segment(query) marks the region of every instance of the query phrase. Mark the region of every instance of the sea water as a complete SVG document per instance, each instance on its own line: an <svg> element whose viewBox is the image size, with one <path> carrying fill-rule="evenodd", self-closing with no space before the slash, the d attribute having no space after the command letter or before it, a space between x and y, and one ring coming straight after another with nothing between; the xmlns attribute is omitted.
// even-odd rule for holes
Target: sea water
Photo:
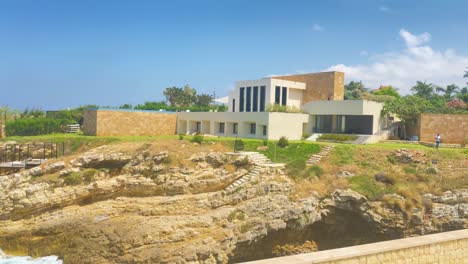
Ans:
<svg viewBox="0 0 468 264"><path fill-rule="evenodd" d="M55 256L50 256L35 258L33 258L29 256L7 256L0 248L0 264L61 264L64 262L61 260L57 258L59 257Z"/></svg>

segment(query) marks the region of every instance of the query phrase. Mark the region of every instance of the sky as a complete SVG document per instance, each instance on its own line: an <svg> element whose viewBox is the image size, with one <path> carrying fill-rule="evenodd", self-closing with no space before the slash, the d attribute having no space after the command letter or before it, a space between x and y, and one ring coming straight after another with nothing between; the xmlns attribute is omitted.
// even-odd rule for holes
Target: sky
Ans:
<svg viewBox="0 0 468 264"><path fill-rule="evenodd" d="M257 79L269 76L337 70L345 72L345 81L361 81L369 88L376 88L382 85L394 85L405 95L418 80L443 86L453 83L462 86L467 84L462 75L468 66L468 0L394 0L331 0L327 1L197 0L146 1L92 0L0 0L0 105L17 109L38 108L45 110L61 109L89 104L104 106L117 106L127 103L135 105L147 101L164 100L163 91L166 87L190 85L200 92L226 96L237 80Z"/></svg>

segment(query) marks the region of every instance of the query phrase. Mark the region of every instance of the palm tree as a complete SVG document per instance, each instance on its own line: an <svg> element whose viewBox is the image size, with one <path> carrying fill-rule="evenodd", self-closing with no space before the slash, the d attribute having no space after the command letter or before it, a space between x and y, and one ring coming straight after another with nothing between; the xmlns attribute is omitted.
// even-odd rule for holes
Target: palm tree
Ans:
<svg viewBox="0 0 468 264"><path fill-rule="evenodd" d="M411 92L412 90L414 93L414 95L427 99L429 99L433 96L434 92L434 86L432 83L428 83L419 81L417 81L417 84L411 88Z"/></svg>
<svg viewBox="0 0 468 264"><path fill-rule="evenodd" d="M444 97L448 100L448 99L452 99L454 94L456 94L459 89L459 87L457 85L453 84L449 85L448 85L445 89L441 87L436 87L436 91L438 92L442 92Z"/></svg>
<svg viewBox="0 0 468 264"><path fill-rule="evenodd" d="M465 71L464 78L468 78L468 71ZM468 85L468 82L467 83Z"/></svg>

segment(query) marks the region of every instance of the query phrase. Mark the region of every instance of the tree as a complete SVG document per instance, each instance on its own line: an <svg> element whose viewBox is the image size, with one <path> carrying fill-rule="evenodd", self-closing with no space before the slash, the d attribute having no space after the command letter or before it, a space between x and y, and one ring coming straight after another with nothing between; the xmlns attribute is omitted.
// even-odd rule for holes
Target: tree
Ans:
<svg viewBox="0 0 468 264"><path fill-rule="evenodd" d="M196 96L196 105L204 107L208 107L211 103L213 99L213 97L211 95L207 94L201 94Z"/></svg>
<svg viewBox="0 0 468 264"><path fill-rule="evenodd" d="M466 103L468 103L468 87L466 87L462 88L457 94L456 97L461 100L465 102Z"/></svg>
<svg viewBox="0 0 468 264"><path fill-rule="evenodd" d="M184 96L184 91L182 88L174 87L167 87L163 93L166 98L166 99L170 104L172 106L180 106Z"/></svg>
<svg viewBox="0 0 468 264"><path fill-rule="evenodd" d="M367 92L367 90L362 82L360 81L358 82L352 81L344 86L345 90L344 98L347 99L359 99L361 98L363 93Z"/></svg>
<svg viewBox="0 0 468 264"><path fill-rule="evenodd" d="M401 97L399 93L398 94L398 89L395 88L391 86L382 86L377 90L373 91L373 94L376 95L385 95L392 96L397 98Z"/></svg>
<svg viewBox="0 0 468 264"><path fill-rule="evenodd" d="M434 92L434 86L432 83L428 83L419 81L417 81L417 84L411 88L411 92L412 90L414 93L414 95L427 99L429 99L433 96Z"/></svg>
<svg viewBox="0 0 468 264"><path fill-rule="evenodd" d="M190 106L196 103L197 97L197 92L193 87L192 89L189 85L185 85L183 89L183 96L181 101L181 106Z"/></svg>
<svg viewBox="0 0 468 264"><path fill-rule="evenodd" d="M401 121L402 129L405 133L404 137L406 137L406 126L414 124L419 114L429 110L431 107L431 103L427 99L414 95L407 96L401 97L393 101L385 103L383 110L383 113L388 114L395 114Z"/></svg>
<svg viewBox="0 0 468 264"><path fill-rule="evenodd" d="M456 94L459 89L459 88L457 85L453 84L449 85L447 85L445 89L441 87L436 87L436 91L438 92L442 92L444 97L448 100L452 99L455 94Z"/></svg>
<svg viewBox="0 0 468 264"><path fill-rule="evenodd" d="M464 78L468 78L468 71L465 71ZM468 82L467 83L468 85Z"/></svg>
<svg viewBox="0 0 468 264"><path fill-rule="evenodd" d="M132 109L133 108L131 104L124 104L120 106L119 105L119 109Z"/></svg>

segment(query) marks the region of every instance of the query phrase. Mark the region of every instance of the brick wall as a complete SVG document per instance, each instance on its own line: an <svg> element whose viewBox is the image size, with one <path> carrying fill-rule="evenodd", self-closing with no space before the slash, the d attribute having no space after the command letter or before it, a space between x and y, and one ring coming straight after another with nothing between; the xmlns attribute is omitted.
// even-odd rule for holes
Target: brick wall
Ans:
<svg viewBox="0 0 468 264"><path fill-rule="evenodd" d="M283 257L248 262L252 264L281 264L285 263L306 264L318 263L323 264L404 264L409 263L428 264L441 263L439 264L452 263L468 263L468 229L461 230L429 235L394 240L349 247Z"/></svg>
<svg viewBox="0 0 468 264"><path fill-rule="evenodd" d="M174 113L164 113L153 111L136 111L114 110L107 110L101 109L99 110L89 110L85 111L84 116L83 130L86 135L101 136L138 136L161 135L172 135L176 133L176 125L177 115Z"/></svg>
<svg viewBox="0 0 468 264"><path fill-rule="evenodd" d="M306 83L306 90L304 91L303 104L304 104L310 101L319 100L344 100L344 72L322 72L320 73L315 73L298 75L282 76L277 76L272 78L279 79L300 82Z"/></svg>
<svg viewBox="0 0 468 264"><path fill-rule="evenodd" d="M468 142L463 142L468 139L468 115L464 114L433 114L425 113L420 115L417 126L419 129L419 136L421 141L431 142L435 142L435 136L438 132L441 136L441 143L464 144L468 144Z"/></svg>

